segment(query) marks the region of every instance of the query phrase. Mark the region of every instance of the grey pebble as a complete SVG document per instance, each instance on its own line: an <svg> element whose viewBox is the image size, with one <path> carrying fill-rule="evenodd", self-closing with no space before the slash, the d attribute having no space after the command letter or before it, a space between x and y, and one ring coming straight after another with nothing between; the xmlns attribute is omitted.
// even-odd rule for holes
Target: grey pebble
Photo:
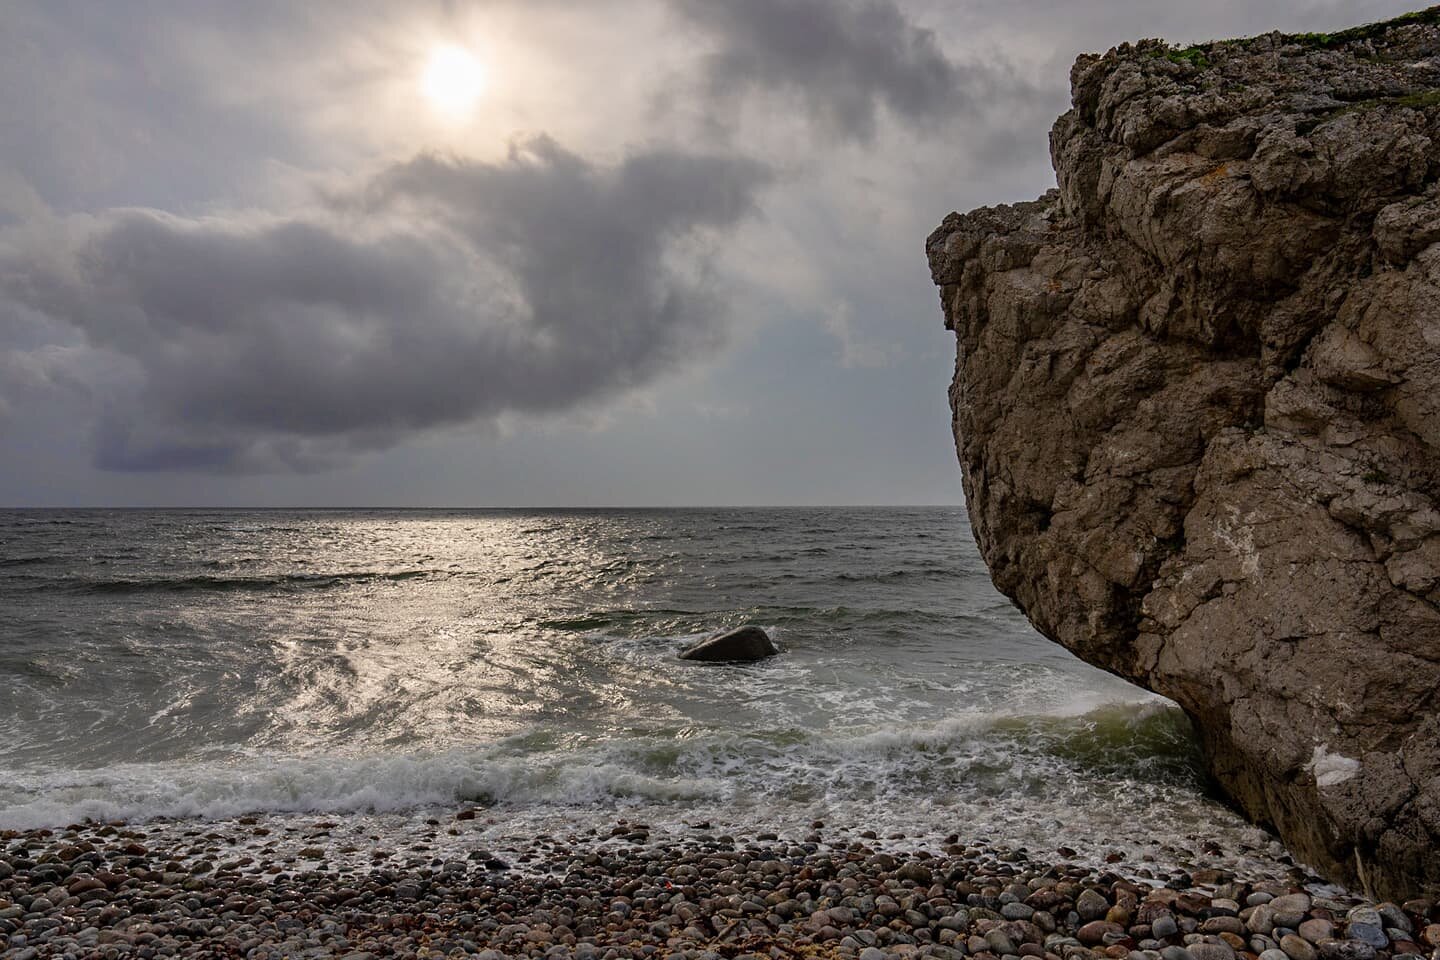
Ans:
<svg viewBox="0 0 1440 960"><path fill-rule="evenodd" d="M1227 943L1201 942L1188 945L1187 949L1196 960L1235 960L1235 952Z"/></svg>
<svg viewBox="0 0 1440 960"><path fill-rule="evenodd" d="M1350 922L1346 929L1346 935L1348 939L1361 941L1376 949L1386 949L1389 945L1389 939L1380 926L1374 924L1358 922Z"/></svg>
<svg viewBox="0 0 1440 960"><path fill-rule="evenodd" d="M1319 955L1326 960L1374 960L1376 953L1375 948L1369 944L1359 940L1345 939L1326 941L1318 946Z"/></svg>

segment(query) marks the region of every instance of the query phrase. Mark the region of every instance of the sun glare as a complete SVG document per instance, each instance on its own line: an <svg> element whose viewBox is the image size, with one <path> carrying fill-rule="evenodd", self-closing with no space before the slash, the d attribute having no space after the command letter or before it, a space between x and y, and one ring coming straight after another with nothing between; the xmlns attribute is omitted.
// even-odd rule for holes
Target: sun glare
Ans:
<svg viewBox="0 0 1440 960"><path fill-rule="evenodd" d="M451 118L459 118L469 113L484 90L486 77L483 66L475 56L465 49L455 46L442 46L431 53L421 78L421 88L425 97L436 110Z"/></svg>

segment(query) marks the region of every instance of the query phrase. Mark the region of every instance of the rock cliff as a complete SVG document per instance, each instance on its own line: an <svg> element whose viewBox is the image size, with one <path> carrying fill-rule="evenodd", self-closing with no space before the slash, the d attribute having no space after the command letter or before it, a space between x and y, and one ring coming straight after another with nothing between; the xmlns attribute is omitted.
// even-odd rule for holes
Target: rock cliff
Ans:
<svg viewBox="0 0 1440 960"><path fill-rule="evenodd" d="M931 269L959 349L950 400L972 525L995 582L1044 633L1086 660L1178 701L1197 724L1214 778L1250 817L1275 829L1299 857L1332 876L1388 897L1440 887L1440 51L1440 7L1334 35L1271 35L1181 49L1150 40L1079 59L1072 71L1073 105L1050 134L1058 187L1037 201L950 215L926 243Z"/></svg>

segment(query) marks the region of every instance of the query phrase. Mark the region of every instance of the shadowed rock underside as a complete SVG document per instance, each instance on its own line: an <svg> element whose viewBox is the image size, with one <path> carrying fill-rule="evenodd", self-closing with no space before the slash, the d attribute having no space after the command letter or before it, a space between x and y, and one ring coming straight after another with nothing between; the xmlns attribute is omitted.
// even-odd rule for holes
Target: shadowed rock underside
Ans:
<svg viewBox="0 0 1440 960"><path fill-rule="evenodd" d="M995 582L1044 633L1086 660L1178 701L1197 724L1213 776L1248 816L1275 829L1297 855L1332 876L1389 897L1440 887L1440 271L1440 8L1335 35L1267 36L1179 50L1152 40L1079 59L1072 72L1073 108L1056 122L1050 142L1059 187L1035 202L949 215L926 246L958 352L951 401L972 526Z"/></svg>

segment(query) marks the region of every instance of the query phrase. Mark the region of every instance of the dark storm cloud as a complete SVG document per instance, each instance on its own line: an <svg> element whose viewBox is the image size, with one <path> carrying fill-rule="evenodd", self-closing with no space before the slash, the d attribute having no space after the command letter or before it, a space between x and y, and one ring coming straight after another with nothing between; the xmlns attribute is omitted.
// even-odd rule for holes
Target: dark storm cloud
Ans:
<svg viewBox="0 0 1440 960"><path fill-rule="evenodd" d="M866 141L873 138L881 107L905 122L921 124L953 115L987 92L998 79L992 68L955 62L946 55L933 31L915 26L891 0L674 0L675 8L710 35L717 45L706 66L707 93L721 102L755 90L776 90L799 98L812 117L840 136Z"/></svg>
<svg viewBox="0 0 1440 960"><path fill-rule="evenodd" d="M0 257L0 289L11 305L81 331L92 351L123 359L126 371L107 392L98 430L97 465L114 470L250 471L323 468L362 450L386 448L419 431L485 420L507 412L541 413L566 410L641 384L693 357L720 336L723 308L704 278L703 234L731 227L752 211L755 194L768 177L761 166L738 158L659 151L637 154L612 167L599 167L541 137L516 148L499 164L427 156L388 169L364 187L302 216L183 218L150 210L119 210L84 220L58 252L54 244L14 245Z"/></svg>

